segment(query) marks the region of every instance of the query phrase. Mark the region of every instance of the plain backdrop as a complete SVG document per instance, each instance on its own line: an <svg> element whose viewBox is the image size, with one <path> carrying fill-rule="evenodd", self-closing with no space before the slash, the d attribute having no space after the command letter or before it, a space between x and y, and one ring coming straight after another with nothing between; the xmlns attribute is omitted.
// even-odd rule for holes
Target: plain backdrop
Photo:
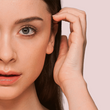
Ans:
<svg viewBox="0 0 110 110"><path fill-rule="evenodd" d="M96 105L98 108L98 110L110 110L110 85L109 87L110 81L110 48L109 50L110 44L110 1L108 0L62 0L62 8L65 7L71 7L76 8L82 10L86 12L87 22L87 42L85 54L84 65L84 78L87 83L89 92ZM69 37L70 30L69 29L69 23L63 21L62 30L62 34L64 34L68 36ZM68 103L64 94L63 95L63 99L64 97L63 103L64 101L64 106L65 110L69 110L68 105Z"/></svg>

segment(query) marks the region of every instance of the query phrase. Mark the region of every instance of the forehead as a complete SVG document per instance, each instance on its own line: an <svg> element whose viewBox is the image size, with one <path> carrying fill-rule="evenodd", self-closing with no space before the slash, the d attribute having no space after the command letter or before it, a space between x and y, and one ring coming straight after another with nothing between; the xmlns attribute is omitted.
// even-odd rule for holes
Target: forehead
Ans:
<svg viewBox="0 0 110 110"><path fill-rule="evenodd" d="M42 0L0 0L0 19L2 19L3 21L4 17L6 21L6 18L11 19L17 19L30 16L34 16L36 15L40 17L45 18L49 13L47 10L47 4Z"/></svg>

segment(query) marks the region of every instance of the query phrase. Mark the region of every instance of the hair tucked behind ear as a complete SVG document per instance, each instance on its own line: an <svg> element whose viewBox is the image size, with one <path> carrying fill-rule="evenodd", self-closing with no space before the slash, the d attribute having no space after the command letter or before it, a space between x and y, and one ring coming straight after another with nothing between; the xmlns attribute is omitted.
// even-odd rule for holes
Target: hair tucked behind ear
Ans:
<svg viewBox="0 0 110 110"><path fill-rule="evenodd" d="M39 100L43 106L44 106L50 110L63 110L62 97L62 93L61 89L54 81L53 76L53 72L54 66L58 56L59 52L59 48L61 40L61 22L59 22L58 25L58 31L55 38L55 42L54 49L53 53L48 55L47 53L46 56L46 57L43 69L40 75L36 80L34 83L35 83L36 90ZM56 13L61 10L61 5L60 0L43 0L47 5L48 6L48 10L52 15ZM53 31L52 29L51 31ZM53 25L53 22L52 23Z"/></svg>

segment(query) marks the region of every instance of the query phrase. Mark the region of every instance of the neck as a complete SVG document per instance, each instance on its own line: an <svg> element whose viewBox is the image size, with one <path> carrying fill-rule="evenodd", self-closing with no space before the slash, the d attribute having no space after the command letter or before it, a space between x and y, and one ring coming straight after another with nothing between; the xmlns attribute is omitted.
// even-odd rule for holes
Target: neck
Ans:
<svg viewBox="0 0 110 110"><path fill-rule="evenodd" d="M24 91L24 92L14 99L8 100L0 100L0 110L46 110L46 108L42 106L37 96L37 93L36 92L34 83L29 87Z"/></svg>

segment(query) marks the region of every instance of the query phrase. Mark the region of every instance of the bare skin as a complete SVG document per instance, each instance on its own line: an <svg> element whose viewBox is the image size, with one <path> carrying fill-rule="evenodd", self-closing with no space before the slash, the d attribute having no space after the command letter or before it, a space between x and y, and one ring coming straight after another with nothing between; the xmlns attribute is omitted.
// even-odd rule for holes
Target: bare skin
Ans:
<svg viewBox="0 0 110 110"><path fill-rule="evenodd" d="M54 39L55 35L53 33L51 36L50 42L49 40L51 29L51 15L47 10L47 6L44 1L38 0L0 0L0 60L0 70L7 71L13 70L14 71L22 73L21 77L20 78L17 82L12 85L0 85L0 110L37 110L45 110L46 108L42 106L38 99L35 89L34 84L34 82L40 74L43 68L44 63L46 54L49 54L53 52L53 43L51 46L51 43ZM34 20L30 22L14 23L20 19L23 19L28 17L32 17L35 16L42 18L44 20ZM33 29L29 28L28 27L29 31L26 35L23 31L24 26L28 26L26 25L30 25ZM36 33L34 32L34 28L38 28L37 29ZM28 36L31 35L33 36Z"/></svg>
<svg viewBox="0 0 110 110"><path fill-rule="evenodd" d="M11 70L22 73L21 78L17 82L12 85L0 85L0 110L48 110L40 103L35 90L34 82L41 72L43 68L44 63L46 54L52 54L53 50L55 36L57 32L57 24L55 24L56 31L51 34L51 39L49 40L51 29L51 14L47 10L47 5L41 0L0 0L0 60L0 70L9 71ZM84 11L79 10L71 8L65 8L60 11L58 15L52 17L57 22L63 20L69 21L71 25L70 28L71 32L68 41L66 36L62 36L62 40L61 44L60 51L57 61L54 68L54 78L55 82L59 85L67 98L69 105L69 110L97 110L97 109L87 89L87 85L83 77L83 63L84 55L86 44L86 17ZM18 23L14 24L17 20L33 16L37 16L44 20L36 20L29 22ZM20 31L24 28L24 24L25 26L29 25L37 29L36 34L32 29L27 35Z"/></svg>
<svg viewBox="0 0 110 110"><path fill-rule="evenodd" d="M56 23L62 20L70 22L70 33L69 38L68 40L66 36L62 36L62 41L60 45L60 50L59 55L54 68L54 79L56 83L60 86L66 97L68 101L69 105L69 110L98 110L88 91L87 87L87 83L85 81L83 77L83 67L84 55L87 41L86 40L86 14L84 11L72 8L63 8L60 12L53 16L53 18L56 22Z"/></svg>

